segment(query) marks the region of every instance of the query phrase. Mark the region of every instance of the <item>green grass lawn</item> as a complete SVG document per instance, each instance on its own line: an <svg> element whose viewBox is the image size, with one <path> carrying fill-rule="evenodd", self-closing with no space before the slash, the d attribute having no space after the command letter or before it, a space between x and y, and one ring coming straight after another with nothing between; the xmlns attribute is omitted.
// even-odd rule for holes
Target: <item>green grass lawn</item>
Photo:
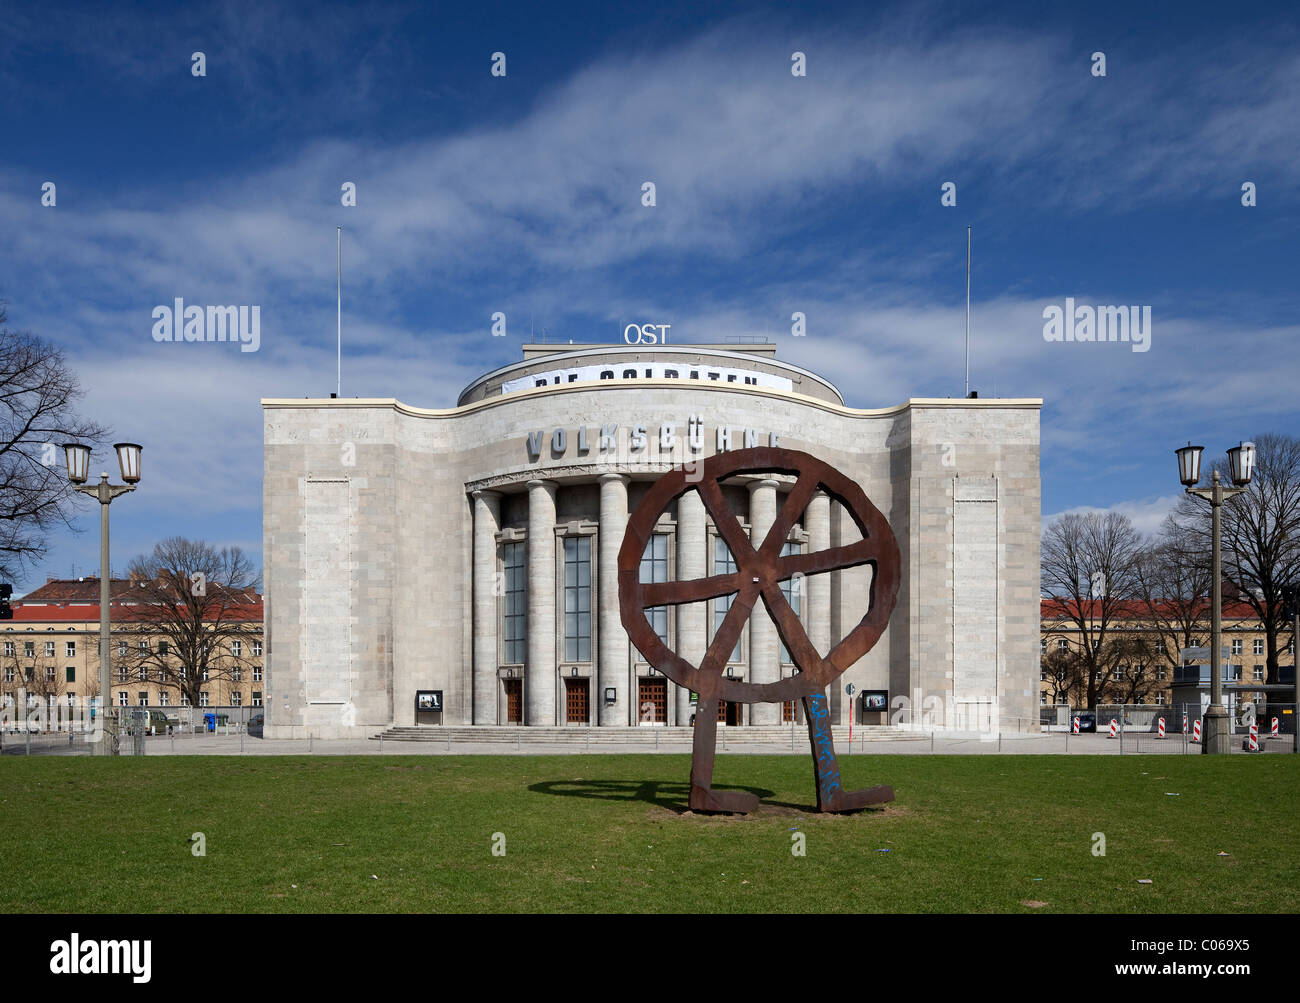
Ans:
<svg viewBox="0 0 1300 1003"><path fill-rule="evenodd" d="M823 817L811 812L813 775L809 757L719 756L715 785L752 789L764 799L760 812L746 818L684 815L689 756L603 755L597 756L193 757L118 759L7 757L0 762L0 910L7 912L667 911L952 912L1290 912L1300 885L1295 856L1300 827L1295 798L1300 757L1102 756L846 756L841 759L846 789L890 782L896 803L855 816ZM193 856L188 842L195 831L205 834L206 857ZM794 828L806 836L806 857L792 855ZM492 854L493 833L505 834L505 856ZM1096 832L1106 835L1106 856L1092 854Z"/></svg>

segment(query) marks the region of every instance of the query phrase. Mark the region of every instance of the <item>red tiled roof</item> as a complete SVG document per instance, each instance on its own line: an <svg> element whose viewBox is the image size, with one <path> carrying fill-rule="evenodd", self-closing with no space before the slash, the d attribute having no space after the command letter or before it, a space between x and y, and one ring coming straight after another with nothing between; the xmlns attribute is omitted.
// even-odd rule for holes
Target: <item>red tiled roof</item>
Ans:
<svg viewBox="0 0 1300 1003"><path fill-rule="evenodd" d="M1078 607L1084 618L1100 619L1102 612L1101 600L1085 600L1077 607L1074 601L1044 598L1040 600L1041 619L1055 619L1073 615ZM1114 619L1149 619L1151 614L1144 602L1136 600L1114 602L1108 614ZM1257 619L1258 615L1248 603L1230 601L1225 596L1222 608L1222 616L1227 619ZM1165 617L1177 615L1177 611L1172 604L1155 604L1158 614ZM1209 616L1210 604L1207 598L1203 603L1205 617Z"/></svg>
<svg viewBox="0 0 1300 1003"><path fill-rule="evenodd" d="M46 603L28 604L24 601L14 601L12 605L14 615L12 621L3 621L0 631L6 626L21 623L55 622L59 623L98 622L100 615L99 603ZM260 622L263 618L263 605L260 597L254 602L230 606L225 609L222 615L224 620L240 622ZM136 621L144 614L144 607L132 603L114 602L111 609L111 617L114 623Z"/></svg>

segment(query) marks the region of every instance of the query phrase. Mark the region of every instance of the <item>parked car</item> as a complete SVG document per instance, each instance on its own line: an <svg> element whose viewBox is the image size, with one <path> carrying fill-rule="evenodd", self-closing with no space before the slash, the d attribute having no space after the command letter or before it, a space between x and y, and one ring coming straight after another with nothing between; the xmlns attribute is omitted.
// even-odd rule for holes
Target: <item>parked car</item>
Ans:
<svg viewBox="0 0 1300 1003"><path fill-rule="evenodd" d="M247 734L251 737L263 738L264 714L260 713L253 716L249 721L247 725Z"/></svg>
<svg viewBox="0 0 1300 1003"><path fill-rule="evenodd" d="M142 714L132 713L126 717L126 726L128 734L133 734L137 721L141 722L147 735L151 728L154 735L167 735L169 726L175 728L178 724L178 720L170 718L161 710L149 709L146 716ZM136 708L132 711L144 709Z"/></svg>
<svg viewBox="0 0 1300 1003"><path fill-rule="evenodd" d="M1095 733L1097 730L1096 713L1092 711L1078 711L1073 715L1079 719L1079 728L1080 732L1090 732Z"/></svg>

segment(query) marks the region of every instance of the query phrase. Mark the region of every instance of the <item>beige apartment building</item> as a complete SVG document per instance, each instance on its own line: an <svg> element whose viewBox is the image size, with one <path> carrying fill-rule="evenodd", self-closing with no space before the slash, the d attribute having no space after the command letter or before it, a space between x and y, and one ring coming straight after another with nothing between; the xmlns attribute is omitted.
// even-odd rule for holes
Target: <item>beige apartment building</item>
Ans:
<svg viewBox="0 0 1300 1003"><path fill-rule="evenodd" d="M99 653L100 581L96 576L73 579L51 579L13 604L14 618L0 626L0 693L8 706L17 706L20 692L47 705L51 698L64 707L99 693ZM113 668L110 705L121 707L177 708L191 705L178 685L160 680L158 670L131 664L132 646L149 645L165 659L167 642L142 632L138 622L133 622L131 588L138 584L126 579L113 579L110 584L115 657L123 660ZM240 603L233 614L248 627L245 636L229 641L229 650L213 669L200 692L199 707L262 707L265 696L261 596L250 592L246 603Z"/></svg>

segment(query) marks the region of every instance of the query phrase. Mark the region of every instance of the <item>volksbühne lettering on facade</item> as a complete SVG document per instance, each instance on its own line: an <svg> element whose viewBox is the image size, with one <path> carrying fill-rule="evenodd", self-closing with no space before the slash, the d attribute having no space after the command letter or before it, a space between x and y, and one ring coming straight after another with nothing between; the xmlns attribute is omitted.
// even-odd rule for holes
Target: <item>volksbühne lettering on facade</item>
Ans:
<svg viewBox="0 0 1300 1003"><path fill-rule="evenodd" d="M780 433L739 426L719 426L716 430L716 451L723 452L738 448L754 448L761 444L773 447L780 446ZM570 441L568 429L554 428L549 434L543 430L532 431L525 439L530 462L539 460L549 440L550 457L558 458L567 454ZM676 452L678 445L677 424L666 422L658 426L656 442L660 453ZM701 416L691 416L687 423L686 446L691 453L698 453L703 449L704 429ZM650 437L645 423L628 427L628 443L630 453L649 452ZM608 424L599 426L598 453L615 452L618 448L618 424ZM576 454L586 456L592 453L588 427L583 426L576 429ZM760 436L765 436L767 440L760 443Z"/></svg>

